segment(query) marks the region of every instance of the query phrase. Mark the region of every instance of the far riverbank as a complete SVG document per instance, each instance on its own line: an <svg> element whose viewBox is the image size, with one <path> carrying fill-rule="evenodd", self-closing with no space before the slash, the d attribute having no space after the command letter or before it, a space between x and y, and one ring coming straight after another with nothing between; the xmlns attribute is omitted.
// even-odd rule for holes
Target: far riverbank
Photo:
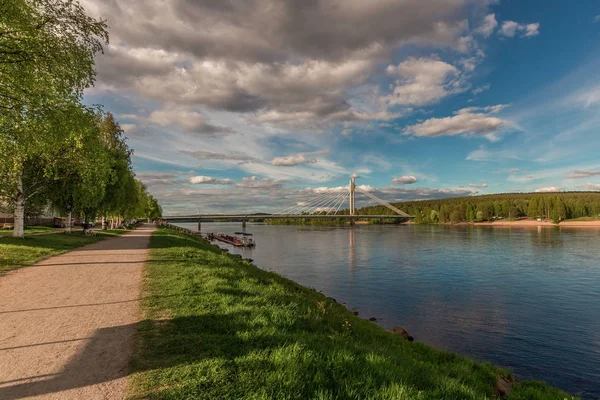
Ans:
<svg viewBox="0 0 600 400"><path fill-rule="evenodd" d="M563 221L559 223L555 223L551 221L541 221L526 219L518 220L506 221L502 220L490 222L484 222L470 223L466 225L481 226L498 226L521 227L530 227L543 226L556 227L579 228L600 228L600 220L571 220Z"/></svg>

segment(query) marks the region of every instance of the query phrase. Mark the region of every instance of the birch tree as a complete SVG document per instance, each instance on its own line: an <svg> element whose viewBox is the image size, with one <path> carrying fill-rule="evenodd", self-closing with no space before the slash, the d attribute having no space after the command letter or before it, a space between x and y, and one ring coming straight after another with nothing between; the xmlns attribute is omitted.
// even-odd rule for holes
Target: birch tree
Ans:
<svg viewBox="0 0 600 400"><path fill-rule="evenodd" d="M39 192L45 186L41 182L57 178L51 174L58 170L49 164L69 140L68 135L74 132L61 129L67 121L64 114L70 109L78 109L83 90L94 83L94 56L108 40L105 22L88 17L81 6L75 0L0 0L0 152L3 156L0 160L0 198L14 203L15 222L14 237L24 237L24 213L27 199ZM30 179L30 185L24 183L25 179ZM32 171L31 166L42 166Z"/></svg>
<svg viewBox="0 0 600 400"><path fill-rule="evenodd" d="M79 138L72 142L61 162L57 164L57 169L52 175L57 177L49 187L48 194L54 205L60 208L67 215L67 221L65 229L65 233L71 233L72 217L74 213L85 215L87 220L99 207L105 194L105 190L110 178L110 156L102 140L97 116L88 109L79 124L72 127L78 131L71 136Z"/></svg>

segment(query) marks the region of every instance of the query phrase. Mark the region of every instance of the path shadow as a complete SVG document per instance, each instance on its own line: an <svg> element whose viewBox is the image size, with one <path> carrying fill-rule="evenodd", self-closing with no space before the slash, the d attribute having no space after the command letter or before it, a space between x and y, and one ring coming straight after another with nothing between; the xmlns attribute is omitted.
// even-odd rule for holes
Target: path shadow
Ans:
<svg viewBox="0 0 600 400"><path fill-rule="evenodd" d="M37 377L12 380L9 386L0 387L0 399L10 400L59 392L110 381L127 376L129 355L123 352L123 342L132 341L136 331L136 324L131 324L97 330L80 353L70 360L63 370L48 379L28 381ZM0 381L0 386L8 383Z"/></svg>

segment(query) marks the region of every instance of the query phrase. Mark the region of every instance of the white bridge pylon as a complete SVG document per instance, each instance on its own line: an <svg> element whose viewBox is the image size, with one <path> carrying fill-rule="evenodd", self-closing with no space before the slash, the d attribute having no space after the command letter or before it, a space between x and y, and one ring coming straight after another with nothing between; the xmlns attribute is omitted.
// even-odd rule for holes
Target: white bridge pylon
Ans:
<svg viewBox="0 0 600 400"><path fill-rule="evenodd" d="M355 181L355 177L352 177L349 184L348 188L333 189L304 202L300 202L293 206L284 209L271 215L280 216L289 216L322 215L336 215L344 204L349 204L349 214L352 216L356 215L355 193L357 190L362 194L374 200L380 204L393 211L400 216L410 218L408 214L395 207L371 193L356 186Z"/></svg>

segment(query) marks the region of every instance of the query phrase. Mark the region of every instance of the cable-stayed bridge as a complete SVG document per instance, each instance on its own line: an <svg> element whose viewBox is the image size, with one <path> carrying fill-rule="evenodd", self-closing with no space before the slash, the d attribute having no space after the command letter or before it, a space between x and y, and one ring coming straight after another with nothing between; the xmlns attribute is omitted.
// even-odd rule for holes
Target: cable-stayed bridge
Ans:
<svg viewBox="0 0 600 400"><path fill-rule="evenodd" d="M241 221L244 227L248 220L283 219L292 219L296 218L309 219L347 219L352 226L357 219L380 219L383 223L383 219L394 219L400 222L405 222L415 217L409 215L371 193L356 186L354 176L346 188L329 191L319 194L313 198L296 204L271 214L215 214L179 216L166 216L162 218L162 222L198 222L198 231L201 231L201 222L214 221ZM357 191L394 212L394 214L378 215L361 215L356 213L355 192ZM346 205L348 205L346 214Z"/></svg>

